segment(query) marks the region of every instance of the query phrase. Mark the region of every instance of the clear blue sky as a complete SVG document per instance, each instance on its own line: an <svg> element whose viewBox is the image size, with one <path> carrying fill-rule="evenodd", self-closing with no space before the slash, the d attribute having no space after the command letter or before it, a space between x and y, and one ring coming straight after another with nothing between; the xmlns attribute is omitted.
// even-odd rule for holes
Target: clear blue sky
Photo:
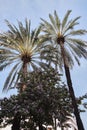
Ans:
<svg viewBox="0 0 87 130"><path fill-rule="evenodd" d="M73 18L79 16L81 16L81 19L79 20L80 24L78 27L83 29L87 29L87 12L86 14L87 6L87 0L0 0L0 32L5 31L7 31L8 28L7 27L4 20L6 19L10 21L12 23L16 25L17 25L17 20L22 21L24 21L26 17L27 18L31 20L31 23L32 27L37 27L40 22L40 18L44 18L44 19L48 20L48 15L49 13L53 14L54 10L56 10L60 17L62 19L65 14L67 10L72 10L71 17ZM76 64L74 67L72 71L71 72L73 84L76 96L79 96L84 94L87 93L87 61L86 61L82 59L81 61L81 65L79 68ZM8 96L16 92L15 90L11 91L8 92L3 94L2 91L3 85L8 72L9 72L10 67L7 68L7 69L2 72L0 72L0 98L5 97L3 96ZM85 130L87 130L87 112L83 114L81 114L81 115L85 128ZM87 40L87 36L83 36L84 40Z"/></svg>

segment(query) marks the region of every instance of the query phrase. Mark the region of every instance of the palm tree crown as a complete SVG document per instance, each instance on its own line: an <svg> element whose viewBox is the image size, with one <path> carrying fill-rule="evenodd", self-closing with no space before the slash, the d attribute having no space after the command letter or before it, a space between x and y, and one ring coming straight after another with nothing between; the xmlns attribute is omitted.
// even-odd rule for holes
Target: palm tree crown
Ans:
<svg viewBox="0 0 87 130"><path fill-rule="evenodd" d="M40 20L42 20L42 24L41 22L43 32L45 32L45 37L48 37L51 41L52 42L57 44L53 46L57 46L55 47L58 48L58 52L61 54L61 50L62 52L60 45L64 44L64 48L65 54L64 54L66 58L65 62L68 67L73 67L74 63L74 61L75 59L80 66L79 58L83 57L86 58L87 58L87 53L86 49L87 45L87 42L84 41L79 39L78 36L79 35L84 35L87 31L82 29L79 29L75 30L74 27L79 24L78 21L78 19L81 17L77 17L74 19L68 20L68 18L71 12L71 10L68 10L63 20L61 22L60 20L56 12L57 11L54 11L54 15L53 17L50 13L49 16L50 22L47 21L43 19ZM61 62L63 62L62 54L61 57ZM76 39L75 37L76 35Z"/></svg>
<svg viewBox="0 0 87 130"><path fill-rule="evenodd" d="M16 86L17 83L20 77L20 72L22 72L26 74L29 71L38 67L43 66L44 63L41 62L41 58L40 54L42 46L43 46L42 43L44 40L42 40L40 33L41 27L39 27L36 29L32 31L30 29L30 21L26 20L25 21L25 26L20 22L18 22L18 29L15 25L11 25L6 19L7 26L8 24L9 30L7 32L0 34L0 71L1 71L9 65L12 64L13 66L5 82L3 90L7 90L12 87ZM12 86L13 84L15 85L13 86ZM13 83L15 82L15 84Z"/></svg>

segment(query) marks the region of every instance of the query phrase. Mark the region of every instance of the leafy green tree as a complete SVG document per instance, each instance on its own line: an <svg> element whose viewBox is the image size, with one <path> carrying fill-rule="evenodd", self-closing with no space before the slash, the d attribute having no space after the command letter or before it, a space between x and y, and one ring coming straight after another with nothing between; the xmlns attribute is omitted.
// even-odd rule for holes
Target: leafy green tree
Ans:
<svg viewBox="0 0 87 130"><path fill-rule="evenodd" d="M43 47L43 44L41 44L45 41L42 38L42 36L40 34L41 27L40 26L37 28L33 30L31 30L31 22L26 19L25 21L25 25L21 24L23 23L18 21L18 27L14 25L12 25L6 20L7 25L9 28L7 32L2 32L4 33L0 34L0 71L1 71L7 67L7 66L11 65L12 67L4 84L3 90L8 90L12 87L16 87L18 82L20 79L20 73L22 72L24 76L25 78L27 74L27 73L32 70L39 68L37 67L41 67L45 66L45 63L40 59L44 58L40 56L40 53ZM25 85L21 86L23 91Z"/></svg>
<svg viewBox="0 0 87 130"><path fill-rule="evenodd" d="M53 68L49 68L49 69L43 71L41 70L40 69L30 73L27 77L27 85L26 90L16 96L14 95L9 98L5 98L1 100L1 102L0 109L1 107L0 114L1 119L5 120L4 124L12 123L13 119L16 119L12 117L14 117L17 113L17 115L16 117L18 121L20 121L19 118L21 118L21 121L20 126L23 128L32 130L35 129L36 126L39 126L39 129L42 130L42 124L49 125L53 125L53 118L58 119L60 122L60 126L66 120L66 116L70 115L70 113L73 113L73 109L72 106L71 101L68 90L67 91L66 85L61 83L60 76ZM18 115L19 113L21 116ZM16 125L15 125L16 127L18 126Z"/></svg>
<svg viewBox="0 0 87 130"><path fill-rule="evenodd" d="M47 20L42 19L42 24L41 22L42 27L42 31L45 32L44 37L48 38L48 45L50 41L50 43L55 45L53 46L58 49L58 56L56 56L58 60L58 66L62 67L64 64L65 73L69 90L71 98L72 98L72 103L74 110L74 114L75 114L78 127L79 130L84 130L83 124L80 117L78 107L75 98L74 90L73 89L72 82L70 74L70 68L72 68L74 64L75 59L79 66L80 65L79 58L83 57L83 58L87 59L87 50L86 52L87 42L77 37L83 35L87 33L87 31L82 29L76 29L75 31L74 27L79 24L78 21L78 19L81 17L77 17L73 19L68 20L69 16L71 12L69 9L61 22L58 16L56 11L54 11L54 15L53 17L50 13L49 16L50 22L46 21ZM53 55L53 52L52 53Z"/></svg>

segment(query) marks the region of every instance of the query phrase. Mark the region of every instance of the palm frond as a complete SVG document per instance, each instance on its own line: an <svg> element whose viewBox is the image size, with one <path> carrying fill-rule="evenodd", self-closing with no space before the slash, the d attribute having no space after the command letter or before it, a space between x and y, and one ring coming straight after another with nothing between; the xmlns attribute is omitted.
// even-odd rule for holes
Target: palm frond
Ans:
<svg viewBox="0 0 87 130"><path fill-rule="evenodd" d="M87 42L80 39L70 38L66 39L72 42L72 44L77 44L81 46L86 48L87 46Z"/></svg>
<svg viewBox="0 0 87 130"><path fill-rule="evenodd" d="M39 44L39 35L41 31L41 26L39 26L39 27L32 31L31 34L31 39L32 45L36 44L37 41Z"/></svg>
<svg viewBox="0 0 87 130"><path fill-rule="evenodd" d="M69 50L65 47L64 49L65 53L66 61L65 62L67 66L72 68L72 67L74 64L73 58Z"/></svg>
<svg viewBox="0 0 87 130"><path fill-rule="evenodd" d="M63 34L64 36L66 32L74 28L76 24L77 25L80 24L76 21L81 18L79 17L81 16L77 17L73 20L70 20L68 23L65 27L64 32L63 30Z"/></svg>
<svg viewBox="0 0 87 130"><path fill-rule="evenodd" d="M0 65L0 71L4 71L2 70L5 69L9 64L10 66L11 62L9 63L5 63ZM4 62L5 62L5 60L3 61ZM2 61L1 61L1 62L2 62Z"/></svg>
<svg viewBox="0 0 87 130"><path fill-rule="evenodd" d="M33 43L32 40L34 40L34 37L36 29L35 29L31 31L31 38L30 38L32 43Z"/></svg>
<svg viewBox="0 0 87 130"><path fill-rule="evenodd" d="M22 23L23 22L18 21L19 30L16 26L14 26L15 30L16 28L17 38L21 37L19 38L23 41L21 42L24 42L25 38L27 35L24 27Z"/></svg>
<svg viewBox="0 0 87 130"><path fill-rule="evenodd" d="M77 58L77 55L80 59L82 57L86 59L87 59L87 50L85 50L82 46L77 44L72 41L68 41L68 45L70 46L70 50L73 50L74 55L76 55ZM74 43L74 44L73 45L73 43ZM74 56L74 57L75 57L76 56Z"/></svg>
<svg viewBox="0 0 87 130"><path fill-rule="evenodd" d="M58 28L59 31L60 29L60 27L61 23L56 11L54 11L54 15L56 24Z"/></svg>
<svg viewBox="0 0 87 130"><path fill-rule="evenodd" d="M72 52L74 58L78 65L80 66L80 62L77 56Z"/></svg>
<svg viewBox="0 0 87 130"><path fill-rule="evenodd" d="M5 83L4 84L3 91L8 90L10 88L9 84L12 84L10 82L13 74L18 65L17 63L15 66L14 64L14 66L10 72L7 78L6 79Z"/></svg>
<svg viewBox="0 0 87 130"><path fill-rule="evenodd" d="M26 32L29 40L30 37L30 29L31 21L29 19L29 22L26 18L25 20L26 26Z"/></svg>
<svg viewBox="0 0 87 130"><path fill-rule="evenodd" d="M10 78L12 78L9 84L9 86L8 90L12 88L12 86L13 82L14 84L14 80L17 75L17 71L18 71L16 68L15 72L14 72L12 77ZM13 86L14 87L15 87L17 86ZM7 86L6 89L7 91Z"/></svg>
<svg viewBox="0 0 87 130"><path fill-rule="evenodd" d="M55 30L52 24L41 18L41 21L42 19L43 23L41 23L42 28L43 26L42 30L46 33L50 33L51 35L52 32L55 33Z"/></svg>
<svg viewBox="0 0 87 130"><path fill-rule="evenodd" d="M68 10L62 22L62 30L64 28L67 22L69 16L71 12L71 10Z"/></svg>
<svg viewBox="0 0 87 130"><path fill-rule="evenodd" d="M14 25L13 24L15 31L16 29L16 34L15 32L16 37L15 40L20 41L22 43L24 43L24 39L22 39L26 36L24 32L23 34L21 31L23 28L20 30ZM25 35L24 37L22 36Z"/></svg>
<svg viewBox="0 0 87 130"><path fill-rule="evenodd" d="M73 56L78 65L80 65L80 63L79 58L82 56L77 54L79 53L76 53L76 51L74 51L74 48L76 47L74 47L70 44L68 44L70 51L72 55L72 58Z"/></svg>
<svg viewBox="0 0 87 130"><path fill-rule="evenodd" d="M77 47L78 47L81 53L83 58L87 59L87 50L83 48L83 47L78 45Z"/></svg>
<svg viewBox="0 0 87 130"><path fill-rule="evenodd" d="M56 23L54 18L50 13L49 16L51 22L54 29L56 29L57 25L56 27Z"/></svg>
<svg viewBox="0 0 87 130"><path fill-rule="evenodd" d="M38 68L37 64L35 64L32 62L31 61L31 65L34 70L37 70Z"/></svg>
<svg viewBox="0 0 87 130"><path fill-rule="evenodd" d="M14 29L13 24L12 26L8 20L5 20L5 21L7 25L11 31L11 32L15 34L16 32L15 27Z"/></svg>
<svg viewBox="0 0 87 130"><path fill-rule="evenodd" d="M87 33L87 31L85 30L79 29L81 30L74 30L76 31L73 30L69 32L69 33L65 35L65 37L68 36L73 36L77 35L75 36L79 35L83 35Z"/></svg>
<svg viewBox="0 0 87 130"><path fill-rule="evenodd" d="M39 37L39 42L40 44L43 43L45 44L46 42L50 40L50 39L47 35L43 35ZM42 45L43 47L43 44Z"/></svg>
<svg viewBox="0 0 87 130"><path fill-rule="evenodd" d="M41 26L39 26L36 30L35 37L38 37L39 33L40 35L41 30Z"/></svg>

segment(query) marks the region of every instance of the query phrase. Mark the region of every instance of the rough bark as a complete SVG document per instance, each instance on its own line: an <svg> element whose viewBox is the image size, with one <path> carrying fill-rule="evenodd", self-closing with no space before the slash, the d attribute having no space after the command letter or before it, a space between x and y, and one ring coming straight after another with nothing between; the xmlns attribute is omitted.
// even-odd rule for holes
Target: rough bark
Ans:
<svg viewBox="0 0 87 130"><path fill-rule="evenodd" d="M67 80L67 82L69 89L70 95L72 100L72 104L74 109L74 115L75 115L78 128L78 130L84 130L83 124L81 119L80 116L78 108L76 101L75 95L74 92L72 85L71 79L70 76L69 66L68 68L65 64L64 69L65 67L65 72Z"/></svg>
<svg viewBox="0 0 87 130"><path fill-rule="evenodd" d="M61 50L62 55L64 63L65 75L66 75L67 83L69 90L70 96L72 100L72 104L74 111L74 116L75 114L77 124L78 130L84 130L84 128L80 115L77 104L74 92L74 89L73 89L71 77L69 68L66 56L65 55L64 47L64 43L60 42Z"/></svg>

